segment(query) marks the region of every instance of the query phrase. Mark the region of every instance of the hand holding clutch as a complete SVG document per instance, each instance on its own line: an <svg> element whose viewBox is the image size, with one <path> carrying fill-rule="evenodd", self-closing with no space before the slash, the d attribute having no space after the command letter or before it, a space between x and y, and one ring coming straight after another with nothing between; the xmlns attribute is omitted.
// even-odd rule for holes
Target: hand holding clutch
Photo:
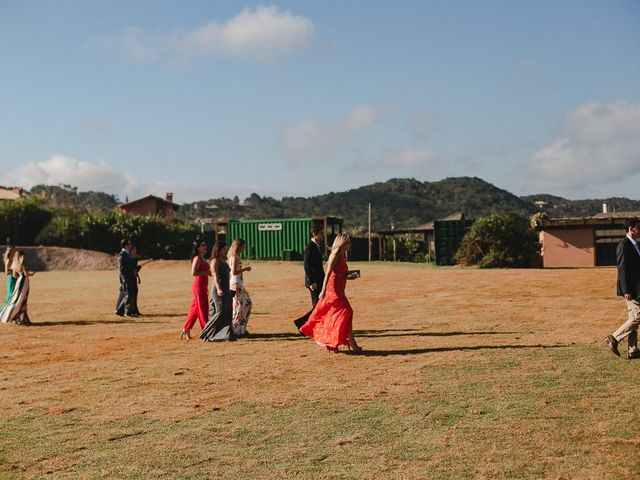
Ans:
<svg viewBox="0 0 640 480"><path fill-rule="evenodd" d="M360 270L353 270L347 272L346 277L349 280L351 280L359 278L361 275L361 274Z"/></svg>

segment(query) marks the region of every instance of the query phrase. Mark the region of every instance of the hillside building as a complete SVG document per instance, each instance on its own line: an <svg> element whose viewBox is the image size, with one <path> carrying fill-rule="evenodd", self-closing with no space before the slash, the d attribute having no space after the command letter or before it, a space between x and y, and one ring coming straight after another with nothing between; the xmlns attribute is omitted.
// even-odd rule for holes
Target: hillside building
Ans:
<svg viewBox="0 0 640 480"><path fill-rule="evenodd" d="M148 216L157 215L164 218L166 221L171 222L175 219L175 212L179 209L179 205L173 203L173 193L167 193L165 199L152 195L150 195L118 206L119 210L124 213Z"/></svg>
<svg viewBox="0 0 640 480"><path fill-rule="evenodd" d="M0 188L0 200L7 200L12 201L27 197L28 195L25 190L21 187L13 187L11 188Z"/></svg>
<svg viewBox="0 0 640 480"><path fill-rule="evenodd" d="M624 226L627 219L633 217L640 217L640 212L608 212L605 206L603 213L588 217L573 218L541 219L537 221L536 227L539 231L543 264L544 268L587 268L599 266L611 266L616 265L616 247L626 234Z"/></svg>

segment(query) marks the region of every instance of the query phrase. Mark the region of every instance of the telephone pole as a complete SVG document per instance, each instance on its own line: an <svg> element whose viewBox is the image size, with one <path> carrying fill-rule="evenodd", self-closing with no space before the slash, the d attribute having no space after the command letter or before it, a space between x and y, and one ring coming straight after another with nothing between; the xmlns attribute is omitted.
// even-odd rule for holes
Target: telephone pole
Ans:
<svg viewBox="0 0 640 480"><path fill-rule="evenodd" d="M372 253L371 232L371 202L369 202L368 205L368 261L371 262L372 258Z"/></svg>

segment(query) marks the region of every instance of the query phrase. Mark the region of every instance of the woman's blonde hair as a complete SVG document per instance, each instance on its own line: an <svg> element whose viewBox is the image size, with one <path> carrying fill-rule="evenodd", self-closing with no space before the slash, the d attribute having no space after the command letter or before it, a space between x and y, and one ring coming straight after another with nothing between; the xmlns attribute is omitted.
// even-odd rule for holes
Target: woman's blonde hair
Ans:
<svg viewBox="0 0 640 480"><path fill-rule="evenodd" d="M21 272L24 264L24 254L23 250L19 249L18 248L15 252L10 268L14 273L18 273Z"/></svg>
<svg viewBox="0 0 640 480"><path fill-rule="evenodd" d="M240 247L245 245L246 242L241 238L238 238L234 239L228 251L228 256L229 258L234 257L237 255L237 251Z"/></svg>
<svg viewBox="0 0 640 480"><path fill-rule="evenodd" d="M336 236L331 247L331 255L335 255L339 254L342 250L343 246L351 241L349 234L342 233Z"/></svg>

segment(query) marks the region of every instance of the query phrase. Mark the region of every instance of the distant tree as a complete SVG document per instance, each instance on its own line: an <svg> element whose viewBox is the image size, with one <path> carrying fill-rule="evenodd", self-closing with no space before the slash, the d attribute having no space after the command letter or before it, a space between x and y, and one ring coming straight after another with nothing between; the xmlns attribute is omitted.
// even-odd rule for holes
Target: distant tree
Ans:
<svg viewBox="0 0 640 480"><path fill-rule="evenodd" d="M458 263L464 265L474 265L484 268L501 268L512 267L527 268L539 265L539 246L537 233L533 230L527 218L512 212L494 214L478 219L463 239L455 257Z"/></svg>
<svg viewBox="0 0 640 480"><path fill-rule="evenodd" d="M23 245L29 245L33 243L40 230L49 222L53 215L52 211L46 207L43 200L39 198L31 198L12 201L0 201L0 237L4 243L4 238L10 238L14 244Z"/></svg>
<svg viewBox="0 0 640 480"><path fill-rule="evenodd" d="M77 187L73 187L69 185L56 186L42 185L37 185L32 188L30 192L32 196L42 199L46 205L51 207L72 208L92 212L107 212L112 210L118 205L118 200L116 196L102 192L96 192L92 191L86 192L78 192Z"/></svg>

